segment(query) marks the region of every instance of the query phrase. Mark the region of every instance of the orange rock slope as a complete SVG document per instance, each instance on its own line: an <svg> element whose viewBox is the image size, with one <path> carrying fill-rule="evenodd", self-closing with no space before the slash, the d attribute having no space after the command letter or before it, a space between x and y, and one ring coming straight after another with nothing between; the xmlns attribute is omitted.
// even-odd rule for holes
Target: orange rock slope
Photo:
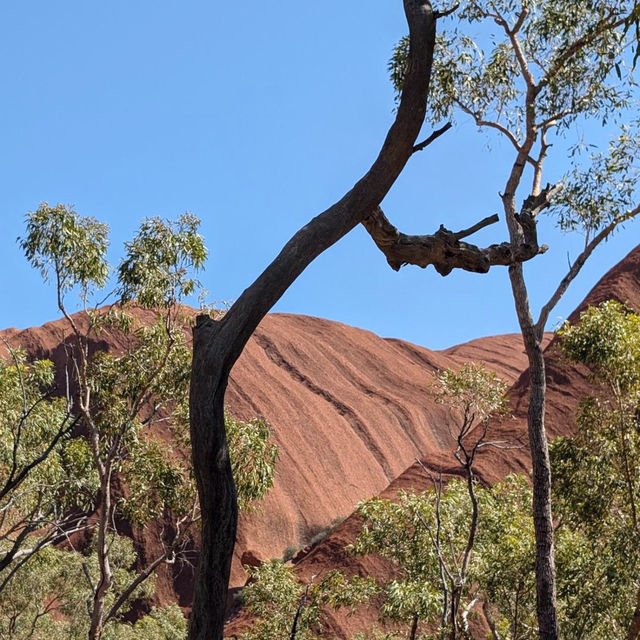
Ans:
<svg viewBox="0 0 640 640"><path fill-rule="evenodd" d="M482 361L512 385L511 396L515 416L494 426L502 438L523 446L510 452L486 450L480 461L480 472L489 482L509 471L528 469L524 415L526 408L526 362L519 334L480 339L442 351L432 351L400 340L383 339L367 331L316 318L274 313L263 320L232 372L226 399L228 408L239 418L266 417L280 450L275 484L257 513L241 517L232 572L231 588L241 587L247 578L239 559L280 557L307 544L318 531L351 514L357 502L382 492L390 494L402 486L424 486L424 475L413 462L417 457L433 468L456 469L451 456L453 421L451 414L434 400L431 374L440 368L460 366L466 360ZM552 434L569 432L577 399L587 387L584 371L561 362L553 342L547 348L549 371L549 426ZM640 309L640 247L602 279L586 300L591 302L614 296ZM63 324L59 321L22 331L8 330L2 334L13 345L22 345L33 357L61 357ZM303 575L320 567L341 566L346 562L341 550L344 542L353 539L357 528L354 518L347 518L328 538L297 563ZM158 577L156 598L159 603L174 601L189 607L192 583L191 567L164 567ZM159 525L132 533L143 560L152 557L161 529ZM357 617L350 619L336 617L331 637L342 637L360 624ZM378 569L366 562L363 567L375 574Z"/></svg>
<svg viewBox="0 0 640 640"><path fill-rule="evenodd" d="M435 403L431 387L434 370L457 366L469 359L484 361L511 383L526 365L519 335L489 337L437 353L399 340L383 339L369 332L318 318L273 313L264 319L232 372L226 400L231 412L245 420L257 415L267 419L280 450L275 483L257 513L241 517L232 571L231 588L241 587L247 579L241 561L242 556L261 558L279 557L305 546L320 530L351 514L357 502L380 492L417 457L428 456L451 446L453 441L449 430L450 418L446 408ZM34 328L1 332L12 346L22 346L32 356L62 362L66 356L62 343L69 331L63 319ZM191 601L192 567L161 567L156 584L156 599L161 603L176 601L187 608ZM161 524L132 532L143 563L160 549ZM99 342L95 348L121 348L117 339L110 344Z"/></svg>
<svg viewBox="0 0 640 640"><path fill-rule="evenodd" d="M515 448L482 450L477 461L477 475L486 482L497 481L510 472L528 472L530 466L526 422L528 379L519 336L500 336L472 341L436 354L461 361L470 360L482 361L499 372L505 380L513 382L509 395L513 412L511 416L491 425L490 438L503 441ZM555 340L547 339L545 352L548 380L546 425L550 436L572 433L577 404L590 390L586 369L563 360ZM382 577L389 574L390 566L378 557L355 558L344 554L344 547L353 542L360 529L359 517L351 515L309 552L296 558L296 568L302 580L310 580L313 575L335 568L341 569L347 573ZM575 322L586 307L610 299L617 299L640 313L640 245L600 280L570 317L570 321ZM448 436L451 416L439 415L439 431L420 456L422 465L446 476L460 473L460 468L453 456L452 440ZM326 615L327 638L346 639L356 632L369 629L377 620L377 610L364 608L353 614L328 611ZM413 462L380 493L385 497L392 497L401 489L421 491L433 485L417 462ZM229 625L230 635L244 628L249 621L241 612ZM403 350L424 352L416 347L397 342ZM425 394L423 402L432 406L433 400Z"/></svg>

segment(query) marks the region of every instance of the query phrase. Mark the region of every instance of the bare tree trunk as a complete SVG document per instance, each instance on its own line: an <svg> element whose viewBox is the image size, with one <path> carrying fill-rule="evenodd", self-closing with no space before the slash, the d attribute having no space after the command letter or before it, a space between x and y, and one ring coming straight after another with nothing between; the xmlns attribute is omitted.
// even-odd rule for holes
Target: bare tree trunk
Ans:
<svg viewBox="0 0 640 640"><path fill-rule="evenodd" d="M111 500L111 484L110 480L111 474L109 469L105 469L105 473L102 474L100 491L101 497L97 535L97 552L100 575L99 581L94 593L90 627L88 636L89 640L100 640L104 625L105 601L113 580L110 564L107 536L112 507Z"/></svg>
<svg viewBox="0 0 640 640"><path fill-rule="evenodd" d="M546 372L540 336L536 330L531 313L521 265L513 265L509 270L516 308L529 364L530 387L529 392L528 430L533 472L533 512L536 547L535 571L536 575L537 612L540 640L558 640L554 544L554 532L551 507L551 472L547 439L545 430Z"/></svg>
<svg viewBox="0 0 640 640"><path fill-rule="evenodd" d="M192 456L196 475L201 511L201 550L196 581L196 590L192 610L189 637L200 640L216 640L222 637L232 555L235 542L238 512L236 491L233 479L224 425L224 395L227 379L219 370L212 373L205 370L201 355L200 342L207 339L211 333L211 324L200 321L194 333L194 352L190 407L191 430L199 435L193 443Z"/></svg>
<svg viewBox="0 0 640 640"><path fill-rule="evenodd" d="M412 621L412 624L410 632L410 640L415 640L416 636L417 638L417 633L419 621L419 615L415 614Z"/></svg>

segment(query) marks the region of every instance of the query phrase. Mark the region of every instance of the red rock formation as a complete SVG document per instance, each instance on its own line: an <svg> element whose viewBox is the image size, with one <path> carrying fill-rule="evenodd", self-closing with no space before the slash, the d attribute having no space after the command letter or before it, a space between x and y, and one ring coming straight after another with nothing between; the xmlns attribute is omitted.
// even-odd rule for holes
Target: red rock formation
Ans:
<svg viewBox="0 0 640 640"><path fill-rule="evenodd" d="M425 475L413 462L418 456L431 468L459 472L452 454L454 424L449 410L433 401L432 373L439 368L459 367L466 360L483 362L513 385L510 394L514 416L493 426L496 435L522 447L511 451L484 450L479 461L479 474L487 481L495 481L511 470L526 471L529 465L525 423L527 376L521 373L527 365L519 334L485 338L437 352L397 340L383 339L371 333L324 319L273 313L262 322L233 371L227 394L227 407L241 419L260 415L269 421L280 452L275 484L257 513L241 517L232 575L232 588L242 587L247 577L241 566L242 555L260 558L282 557L287 549L303 548L319 530L352 513L357 502L382 492L392 496L400 487L425 487ZM549 377L548 429L552 435L571 432L576 401L588 388L584 370L562 361L553 342L546 349ZM357 534L357 521L351 516L297 563L302 576L310 575L322 567L345 566L350 570L378 574L387 568L372 559L345 559L341 548ZM615 296L640 310L640 246L601 280L583 304ZM42 327L1 333L14 345L21 345L34 357L61 357L64 323L58 320ZM192 572L190 566L163 567L157 581L157 600L162 603L177 601L183 606L190 605ZM348 619L343 614L330 619L332 637L340 638L375 619L375 614L365 612ZM151 558L159 541L160 523L133 534L143 558Z"/></svg>
<svg viewBox="0 0 640 640"><path fill-rule="evenodd" d="M241 587L247 578L240 559L248 551L262 558L279 557L305 546L319 531L351 513L358 501L378 494L417 457L431 455L452 445L449 410L433 401L432 373L439 368L456 367L469 358L487 362L511 383L526 364L519 335L492 337L438 353L398 340L385 340L369 332L317 318L273 313L262 322L233 371L227 395L228 408L239 417L247 419L257 415L268 419L280 451L275 484L257 513L241 517L232 572L231 588ZM65 320L57 320L41 327L3 333L13 346L22 346L33 357L64 361L63 343L69 332ZM178 601L183 607L190 604L192 567L161 567L156 583L159 603ZM142 531L132 531L143 562L152 559L161 546L161 525L155 524ZM97 342L95 348L122 349L121 341Z"/></svg>
<svg viewBox="0 0 640 640"><path fill-rule="evenodd" d="M484 482L496 482L511 472L528 472L530 468L526 420L528 381L525 362L518 336L511 335L477 340L438 353L461 362L468 359L482 361L499 372L506 380L509 370L520 374L508 393L513 412L511 416L491 425L490 439L498 439L518 449L482 449L477 460L477 474ZM591 391L586 370L563 359L555 339L547 342L545 352L548 380L546 424L550 437L571 433L575 426L574 417L579 400ZM390 576L391 565L379 557L354 558L344 554L344 547L355 540L360 528L360 519L352 514L296 564L301 579L306 581L319 572L337 568L351 575ZM640 245L600 280L569 319L574 323L586 307L614 297L640 312ZM460 467L453 455L452 441L441 436L449 430L451 423L448 415L440 420L440 436L422 453L421 462L428 468L447 477L460 474ZM375 608L366 608L349 615L344 611L326 613L327 638L346 639L356 632L370 628L378 620ZM394 497L400 489L421 491L432 487L432 482L415 461L380 493L384 497ZM229 633L237 632L249 623L242 613L229 626ZM410 351L417 348L397 341L398 347ZM492 352L494 345L506 351Z"/></svg>

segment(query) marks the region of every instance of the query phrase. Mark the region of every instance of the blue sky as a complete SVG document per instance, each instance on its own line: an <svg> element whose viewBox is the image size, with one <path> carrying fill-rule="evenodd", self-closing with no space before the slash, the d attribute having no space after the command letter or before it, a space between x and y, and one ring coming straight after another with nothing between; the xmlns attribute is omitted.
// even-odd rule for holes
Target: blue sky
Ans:
<svg viewBox="0 0 640 640"><path fill-rule="evenodd" d="M327 0L323 3L174 1L47 2L36 0L0 5L0 54L3 89L0 159L0 327L38 325L57 316L53 291L28 267L15 241L24 228L24 215L42 202L74 204L78 212L108 222L112 231L111 259L117 263L122 245L145 216L175 217L188 209L200 218L210 257L203 279L213 301L233 300L250 284L298 227L339 198L370 165L393 117L393 93L385 68L395 43L406 31L401 1L361 3ZM431 270L408 267L395 274L363 230L358 229L311 264L274 310L322 316L438 349L479 336L518 330L505 269L497 269L488 275L456 273L444 279ZM445 136L412 160L383 205L396 226L409 233L433 233L442 222L451 229L463 228L500 209L497 193L503 185L512 151L504 144L477 131L471 123L462 120ZM550 219L541 220L540 234L551 250L527 266L533 306L538 309L579 249L582 238L558 235ZM568 315L599 277L640 241L636 222L599 250L551 318L551 324ZM502 222L476 235L476 241L485 244L506 239ZM559 179L567 161L562 152L550 164L549 180ZM602 133L587 128L579 133L601 139Z"/></svg>

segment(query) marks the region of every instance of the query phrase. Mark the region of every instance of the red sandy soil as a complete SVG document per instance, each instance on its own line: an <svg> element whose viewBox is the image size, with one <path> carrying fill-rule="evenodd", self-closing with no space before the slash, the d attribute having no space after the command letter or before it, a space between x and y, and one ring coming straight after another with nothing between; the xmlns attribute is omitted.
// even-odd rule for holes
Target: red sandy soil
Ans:
<svg viewBox="0 0 640 640"><path fill-rule="evenodd" d="M434 401L433 372L443 368L456 368L468 360L482 362L512 385L513 417L493 427L500 438L521 445L520 449L507 451L485 450L479 461L480 476L489 483L512 471L527 471L529 463L526 445L526 359L519 334L479 339L441 351L433 351L398 340L381 338L369 332L319 318L273 313L262 322L233 370L226 399L228 409L239 418L263 417L268 420L280 452L275 483L257 513L241 516L230 587L239 588L247 581L239 559L282 557L286 549L303 547L319 530L352 513L357 502L381 493L392 496L399 488L426 486L424 474L413 461L420 457L430 468L457 471L452 455L454 419L450 411ZM549 369L548 428L552 435L571 432L576 403L588 387L584 371L562 362L552 341L546 350ZM336 566L377 575L387 570L374 560L345 558L341 548L357 534L357 520L351 515L297 564L303 577ZM600 281L583 304L614 297L640 310L640 246ZM63 321L56 321L37 328L0 332L13 346L22 345L32 357L49 357L59 362L63 356ZM161 604L178 601L184 608L190 605L193 575L190 566L164 567L157 576L155 601ZM330 637L342 638L375 620L375 612L365 613L348 618L341 614L329 618ZM160 547L161 522L132 533L142 559L151 558ZM242 624L242 615L230 626L230 631ZM96 344L101 349L120 345Z"/></svg>

